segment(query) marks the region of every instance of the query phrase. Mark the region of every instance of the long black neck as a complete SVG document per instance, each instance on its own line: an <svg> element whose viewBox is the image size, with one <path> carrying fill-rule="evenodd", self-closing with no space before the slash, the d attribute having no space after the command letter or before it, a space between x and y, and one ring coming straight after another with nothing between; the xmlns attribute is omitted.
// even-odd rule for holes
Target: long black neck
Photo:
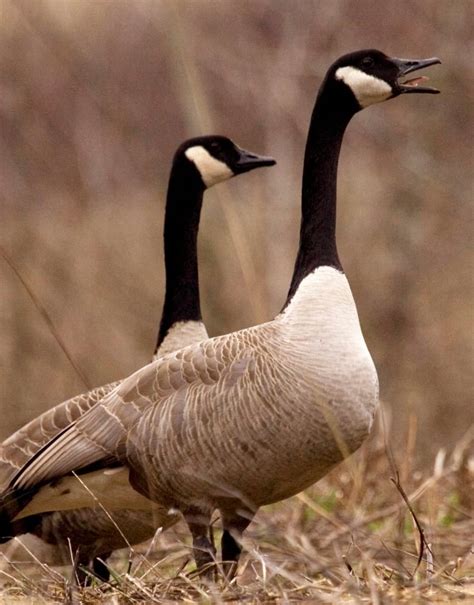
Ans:
<svg viewBox="0 0 474 605"><path fill-rule="evenodd" d="M155 354L172 325L182 321L201 321L201 315L197 257L197 238L204 191L204 186L197 170L186 158L178 157L174 162L169 181L167 196L164 227L164 250L166 281L165 297Z"/></svg>
<svg viewBox="0 0 474 605"><path fill-rule="evenodd" d="M341 144L345 130L351 118L358 108L351 93L339 87L344 86L332 83L323 84L313 109L305 151L302 187L302 215L300 231L300 242L293 275L285 307L289 303L302 280L318 266L330 266L342 270L336 246L336 218L337 172Z"/></svg>

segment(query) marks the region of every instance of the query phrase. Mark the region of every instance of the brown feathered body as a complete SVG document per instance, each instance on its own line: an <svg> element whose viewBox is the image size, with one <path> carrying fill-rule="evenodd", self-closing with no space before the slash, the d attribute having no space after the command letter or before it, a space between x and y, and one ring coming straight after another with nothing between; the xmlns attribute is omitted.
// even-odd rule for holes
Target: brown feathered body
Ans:
<svg viewBox="0 0 474 605"><path fill-rule="evenodd" d="M251 516L261 506L293 495L316 481L332 467L358 448L369 432L378 399L378 384L376 372L362 335L354 302L345 275L332 267L319 267L303 281L289 306L272 322L192 345L147 366L125 380L96 406L72 425L48 449L39 462L33 461L17 483L18 487L27 488L30 480L34 483L61 476L72 468L79 469L99 461L122 460L130 470L130 483L143 494L168 510L178 508L186 517L197 513L206 517L217 507L225 519L246 513ZM62 501L55 492L50 504L58 508L78 505L73 500ZM121 496L117 491L109 506L121 508ZM34 514L36 504L34 499L20 515ZM61 485L65 486L69 479L63 477Z"/></svg>
<svg viewBox="0 0 474 605"><path fill-rule="evenodd" d="M131 482L144 493L167 507L208 513L218 507L225 516L243 508L252 513L262 505L278 501L295 494L318 480L333 466L358 448L369 432L378 398L378 384L375 369L362 337L355 307L345 276L331 268L321 268L296 295L292 305L274 322L208 341L184 350L140 374L136 386L131 388L129 381L113 393L114 401L99 408L93 425L86 428L87 436L126 461L132 467ZM315 326L308 313L309 307L318 319ZM109 418L102 423L97 416L103 414ZM131 427L126 434L121 426Z"/></svg>

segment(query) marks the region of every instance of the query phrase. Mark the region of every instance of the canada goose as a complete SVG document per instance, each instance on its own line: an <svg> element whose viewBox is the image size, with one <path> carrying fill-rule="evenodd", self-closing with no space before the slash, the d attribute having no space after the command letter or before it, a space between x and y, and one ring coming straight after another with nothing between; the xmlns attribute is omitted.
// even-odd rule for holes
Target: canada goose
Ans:
<svg viewBox="0 0 474 605"><path fill-rule="evenodd" d="M178 148L174 156L169 182L166 206L164 234L166 281L165 297L154 359L172 351L209 338L201 316L197 258L197 237L204 190L233 176L261 167L276 164L272 158L254 154L239 148L228 138L221 136L206 136L187 140ZM158 527L170 525L177 519L176 515L169 515L167 509L146 513L127 510L115 511L110 518L97 506L94 510L84 509L48 513L31 517L24 523L18 522L16 529L18 533L31 532L49 543L64 545L69 552L69 539L74 552L78 550L78 562L86 566L93 558L95 573L104 579L108 578L108 569L96 557L104 559L115 549L141 542L152 537ZM79 417L120 383L114 382L73 398L44 413L11 436L0 447L0 485L4 486L25 462L53 437ZM125 535L126 541L117 529L117 525Z"/></svg>
<svg viewBox="0 0 474 605"><path fill-rule="evenodd" d="M362 108L407 93L434 93L439 91L420 85L421 77L402 83L398 79L413 71L441 62L436 58L417 61L392 59L377 50L363 50L340 57L329 69L317 97L309 129L304 162L300 242L293 276L284 309L273 321L192 345L165 357L134 373L86 414L63 431L20 469L2 496L0 534L9 535L11 521L41 510L41 492L52 495L55 488L47 484L54 479L60 487L46 504L59 509L80 503L81 495L76 489L73 502L67 501L77 482L67 474L81 469L83 482L119 461L128 470L130 484L147 498L183 514L192 533L196 562L201 566L211 562L215 553L206 535L213 510L219 509L223 526L222 557L228 574L232 576L241 551L240 539L259 507L287 498L311 485L361 445L370 430L378 399L378 378L362 334L353 297L338 256L336 244L336 176L340 148L347 123ZM111 507L121 507L118 491L114 501L109 497ZM71 490L63 499L60 491Z"/></svg>

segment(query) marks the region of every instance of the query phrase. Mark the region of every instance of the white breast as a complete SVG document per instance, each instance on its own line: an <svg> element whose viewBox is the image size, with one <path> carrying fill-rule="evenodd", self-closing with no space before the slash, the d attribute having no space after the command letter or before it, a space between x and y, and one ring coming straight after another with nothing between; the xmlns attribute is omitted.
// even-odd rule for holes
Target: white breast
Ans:
<svg viewBox="0 0 474 605"><path fill-rule="evenodd" d="M331 267L320 267L304 278L290 303L281 316L292 352L292 356L304 369L305 375L317 393L341 408L345 415L351 415L354 421L357 415L363 424L371 419L378 400L378 381L375 367L362 334L357 311L348 281L343 273Z"/></svg>

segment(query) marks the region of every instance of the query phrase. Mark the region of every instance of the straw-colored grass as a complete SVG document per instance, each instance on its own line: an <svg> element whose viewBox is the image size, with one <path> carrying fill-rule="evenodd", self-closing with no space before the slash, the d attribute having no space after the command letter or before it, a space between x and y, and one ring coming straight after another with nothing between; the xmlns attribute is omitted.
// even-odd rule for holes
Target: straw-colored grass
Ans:
<svg viewBox="0 0 474 605"><path fill-rule="evenodd" d="M244 552L236 579L228 585L222 578L211 584L196 577L191 559L190 539L184 523L156 537L151 543L116 553L110 560L111 581L104 585L92 578L92 586L81 590L76 586L71 565L59 566L51 558L51 552L31 540L15 540L3 549L0 573L1 599L7 603L108 603L235 602L259 603L308 601L320 603L371 603L375 604L469 602L474 598L474 569L472 501L473 458L472 453L473 435L468 433L448 457L440 450L429 473L413 470L409 454L397 463L392 460L379 425L368 443L351 459L336 469L316 486L287 501L261 509L244 537ZM392 481L397 475L413 514ZM215 539L219 540L218 524L216 519ZM420 540L419 523L424 537Z"/></svg>

